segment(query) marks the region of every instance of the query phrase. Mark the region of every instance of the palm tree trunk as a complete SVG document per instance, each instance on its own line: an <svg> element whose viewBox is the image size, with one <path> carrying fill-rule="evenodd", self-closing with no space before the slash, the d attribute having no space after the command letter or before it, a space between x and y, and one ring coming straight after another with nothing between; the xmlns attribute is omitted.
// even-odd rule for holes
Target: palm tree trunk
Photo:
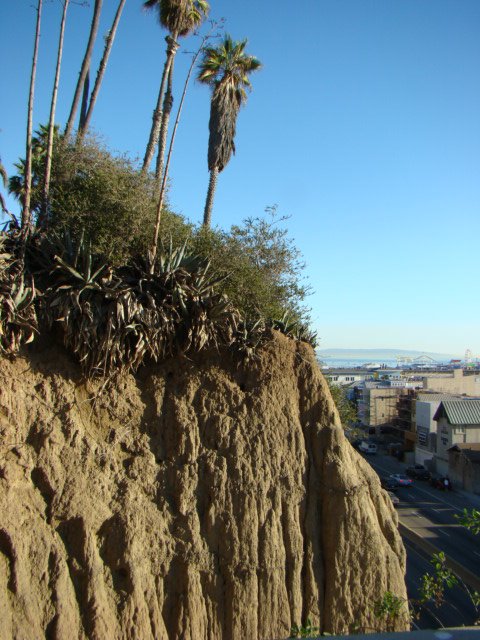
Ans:
<svg viewBox="0 0 480 640"><path fill-rule="evenodd" d="M160 227L167 182L170 162L176 134L191 75L195 66L197 60L206 42L211 36L215 24L208 34L203 37L201 44L197 51L193 57L189 70L186 77L182 94L176 116L169 147L164 170L157 207L157 215L153 241L150 256L151 259L150 266L151 273L153 273L158 246L158 239Z"/></svg>
<svg viewBox="0 0 480 640"><path fill-rule="evenodd" d="M156 167L156 173L155 173L157 184L160 183L163 174L164 164L164 157L166 148L169 122L171 110L173 105L172 84L173 60L168 75L167 87L163 104L163 109L159 140L159 144Z"/></svg>
<svg viewBox="0 0 480 640"><path fill-rule="evenodd" d="M87 109L89 96L90 78L90 74L88 69L86 76L83 89L81 106L79 120L79 125L78 129L79 131L83 129L86 116Z"/></svg>
<svg viewBox="0 0 480 640"><path fill-rule="evenodd" d="M8 178L7 173L0 159L0 177L2 181L5 188L7 187ZM1 192L0 193L0 208L4 213L8 213L6 206L6 204L3 196Z"/></svg>
<svg viewBox="0 0 480 640"><path fill-rule="evenodd" d="M21 225L24 236L28 235L32 228L32 222L30 209L32 174L32 140L33 118L33 109L35 82L39 43L42 5L42 0L38 0L35 39L30 80L30 85L28 105L27 126L26 152L25 173L25 188L23 208L21 218Z"/></svg>
<svg viewBox="0 0 480 640"><path fill-rule="evenodd" d="M164 67L156 106L152 118L152 125L142 167L142 172L148 171L150 164L152 160L159 137L162 118L162 104L164 96L165 88L170 68L179 45L176 41L177 33L166 37L167 45L167 55Z"/></svg>
<svg viewBox="0 0 480 640"><path fill-rule="evenodd" d="M68 140L72 132L80 98L84 85L86 76L89 69L95 41L98 30L99 23L102 5L103 0L95 0L95 4L87 47L82 64L70 112L65 130L65 136Z"/></svg>
<svg viewBox="0 0 480 640"><path fill-rule="evenodd" d="M88 129L89 125L96 102L107 64L120 19L126 0L120 0L114 19L112 26L107 36L104 51L97 73L93 90L90 99L83 127L79 128L78 135L83 136Z"/></svg>
<svg viewBox="0 0 480 640"><path fill-rule="evenodd" d="M205 207L204 212L204 216L203 225L208 228L211 226L211 219L213 206L213 202L215 193L218 174L218 169L216 166L211 169L210 173L210 177Z"/></svg>
<svg viewBox="0 0 480 640"><path fill-rule="evenodd" d="M49 193L50 185L52 160L56 105L57 101L61 64L63 52L64 35L67 11L70 0L64 0L60 29L59 41L57 55L56 69L50 109L49 125L44 181L43 207L42 216L42 222L48 222Z"/></svg>

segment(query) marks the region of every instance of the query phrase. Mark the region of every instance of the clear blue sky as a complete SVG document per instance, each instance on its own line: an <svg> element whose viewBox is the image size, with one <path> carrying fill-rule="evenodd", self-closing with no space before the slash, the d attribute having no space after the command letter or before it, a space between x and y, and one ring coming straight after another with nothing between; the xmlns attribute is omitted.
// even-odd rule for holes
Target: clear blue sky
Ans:
<svg viewBox="0 0 480 640"><path fill-rule="evenodd" d="M478 248L480 229L480 0L306 0L296 3L279 0L212 0L212 18L225 17L227 31L236 39L249 38L248 51L260 58L265 67L252 77L253 90L238 119L237 154L220 176L212 222L226 228L248 216L260 216L267 205L278 204L280 213L292 216L286 225L306 260L308 278L316 293L309 298L314 324L321 339L320 347L409 348L462 355L467 348L480 355ZM164 58L164 36L153 14L141 11L141 0L128 0L92 124L112 148L136 157L143 155ZM9 173L16 158L24 155L26 106L35 21L34 0L2 0L0 8L0 45L2 64L0 116L0 155ZM195 222L201 221L208 179L206 156L208 135L209 91L195 83L191 88L179 132L172 168L171 206ZM92 8L73 5L69 10L57 121L65 123L86 41ZM61 6L58 0L45 1L34 117L35 124L47 122ZM117 0L105 0L101 30L104 35L112 20ZM176 65L177 95L190 58L178 52ZM185 40L181 48L194 50L194 40ZM97 62L103 46L100 37L96 50Z"/></svg>

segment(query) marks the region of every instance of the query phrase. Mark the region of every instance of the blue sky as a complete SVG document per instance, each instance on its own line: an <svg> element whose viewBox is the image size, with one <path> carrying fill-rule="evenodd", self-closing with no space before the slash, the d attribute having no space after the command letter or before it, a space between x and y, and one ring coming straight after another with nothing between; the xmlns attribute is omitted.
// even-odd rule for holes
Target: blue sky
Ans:
<svg viewBox="0 0 480 640"><path fill-rule="evenodd" d="M480 355L477 247L480 230L480 2L476 0L307 0L294 4L285 0L212 0L212 18L226 18L226 30L236 39L249 38L248 51L261 59L264 68L252 77L253 90L239 117L235 156L220 175L212 222L226 228L246 217L262 215L266 206L277 204L280 213L291 216L286 226L307 263L306 273L315 292L308 300L321 348L408 348L462 355L467 348ZM164 36L153 14L141 11L141 0L128 0L91 126L102 134L110 148L136 157L143 156L164 58ZM9 173L14 161L24 155L26 107L35 21L34 0L18 0L0 3L0 43L3 91L0 106L0 155ZM208 179L207 160L209 90L195 83L191 87L180 126L171 171L170 205L193 221L201 222ZM65 123L89 28L92 7L73 5L69 9L57 121ZM61 9L59 0L45 0L34 115L35 123L47 122ZM109 28L118 0L104 0L101 35ZM177 97L190 59L179 51L176 63ZM181 41L182 51L195 49L195 39ZM95 49L97 62L103 46L100 38Z"/></svg>

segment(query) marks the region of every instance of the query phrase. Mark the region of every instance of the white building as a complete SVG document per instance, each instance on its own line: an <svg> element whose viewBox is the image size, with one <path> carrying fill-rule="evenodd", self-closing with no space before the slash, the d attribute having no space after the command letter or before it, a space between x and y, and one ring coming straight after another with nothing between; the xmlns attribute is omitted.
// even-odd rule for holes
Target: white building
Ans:
<svg viewBox="0 0 480 640"><path fill-rule="evenodd" d="M348 386L355 382L359 382L373 379L373 375L370 371L355 369L323 369L322 372L327 379L333 384L341 386Z"/></svg>

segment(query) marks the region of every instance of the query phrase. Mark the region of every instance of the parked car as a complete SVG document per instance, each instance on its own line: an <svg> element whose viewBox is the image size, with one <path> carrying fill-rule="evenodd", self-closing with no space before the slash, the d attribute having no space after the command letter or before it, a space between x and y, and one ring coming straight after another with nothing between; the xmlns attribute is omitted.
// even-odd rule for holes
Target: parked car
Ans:
<svg viewBox="0 0 480 640"><path fill-rule="evenodd" d="M373 443L365 441L362 441L359 446L359 451L360 451L367 454L376 454L377 452L377 445Z"/></svg>
<svg viewBox="0 0 480 640"><path fill-rule="evenodd" d="M396 481L392 481L390 477L381 477L381 486L388 491L395 491L397 490L399 485Z"/></svg>
<svg viewBox="0 0 480 640"><path fill-rule="evenodd" d="M413 485L413 480L406 475L405 474L395 473L397 474L392 474L388 477L391 481L396 483L398 487L409 487Z"/></svg>
<svg viewBox="0 0 480 640"><path fill-rule="evenodd" d="M431 480L431 475L430 471L426 469L423 465L419 464L414 464L416 465L411 466L406 469L406 474L410 477L415 479L424 480Z"/></svg>
<svg viewBox="0 0 480 640"><path fill-rule="evenodd" d="M387 491L387 493L390 498L392 502L394 507L398 506L400 502L399 498L392 492L391 491Z"/></svg>

